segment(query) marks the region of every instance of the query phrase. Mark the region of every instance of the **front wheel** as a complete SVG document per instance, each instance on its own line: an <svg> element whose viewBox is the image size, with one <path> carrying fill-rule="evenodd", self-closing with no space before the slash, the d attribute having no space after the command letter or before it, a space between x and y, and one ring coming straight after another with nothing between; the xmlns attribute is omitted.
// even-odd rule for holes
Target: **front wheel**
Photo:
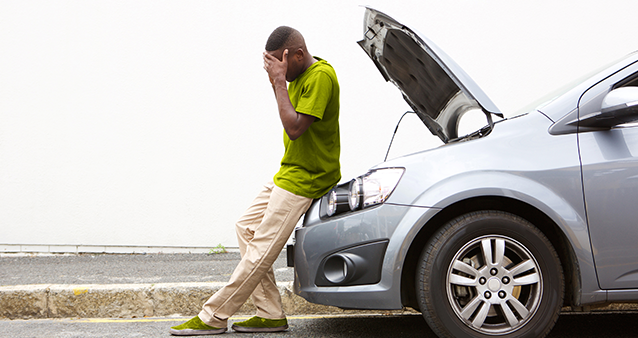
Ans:
<svg viewBox="0 0 638 338"><path fill-rule="evenodd" d="M544 337L549 333L557 319L563 300L563 277L560 261L552 245L542 232L525 220L515 215L498 211L480 211L461 216L449 222L428 242L420 257L416 282L419 305L428 324L441 337Z"/></svg>

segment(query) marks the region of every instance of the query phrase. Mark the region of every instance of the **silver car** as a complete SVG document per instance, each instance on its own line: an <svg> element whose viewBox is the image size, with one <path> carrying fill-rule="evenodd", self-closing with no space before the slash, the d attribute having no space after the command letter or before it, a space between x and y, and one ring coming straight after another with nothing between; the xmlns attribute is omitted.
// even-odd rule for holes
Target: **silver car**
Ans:
<svg viewBox="0 0 638 338"><path fill-rule="evenodd" d="M444 146L384 162L365 174L337 187L313 203L297 231L289 260L295 267L295 292L311 302L352 309L419 309L434 332L443 337L544 337L551 330L563 305L584 309L608 303L638 301L638 124L630 123L638 118L638 54L634 53L556 93L519 116L505 118L487 96L451 59L428 40L382 12L369 8L365 12L363 40L359 42L386 80L394 83L428 129L443 140ZM465 136L458 136L459 121L464 114L477 110L485 114L486 126Z"/></svg>

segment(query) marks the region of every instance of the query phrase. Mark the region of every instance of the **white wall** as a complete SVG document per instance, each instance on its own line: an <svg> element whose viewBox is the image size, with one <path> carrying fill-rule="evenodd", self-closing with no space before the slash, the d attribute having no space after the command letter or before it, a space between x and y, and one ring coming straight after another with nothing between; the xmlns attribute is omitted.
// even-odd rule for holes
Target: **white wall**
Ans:
<svg viewBox="0 0 638 338"><path fill-rule="evenodd" d="M399 115L409 109L393 86L385 82L356 42L363 35L363 9L355 1L325 0L321 2L223 1L0 1L0 245L57 245L213 247L218 244L236 246L233 224L261 186L277 171L282 151L282 130L269 82L262 67L261 53L269 33L279 25L290 25L304 33L310 52L328 60L336 68L341 85L342 172L345 180L365 172L368 167L382 161ZM507 116L534 99L592 69L638 49L638 38L634 24L638 1L532 1L421 0L415 1L367 1L429 37L461 65ZM390 157L437 145L441 143L413 118L402 124Z"/></svg>

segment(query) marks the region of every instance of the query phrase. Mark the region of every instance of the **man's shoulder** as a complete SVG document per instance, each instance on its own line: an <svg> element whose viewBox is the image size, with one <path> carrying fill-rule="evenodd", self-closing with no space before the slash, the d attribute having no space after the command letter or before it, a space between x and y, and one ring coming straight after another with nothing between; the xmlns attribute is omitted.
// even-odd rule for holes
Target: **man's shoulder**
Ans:
<svg viewBox="0 0 638 338"><path fill-rule="evenodd" d="M315 62L315 70L318 71L328 71L334 73L335 71L333 67L330 63L323 59L315 57L317 60L317 62Z"/></svg>
<svg viewBox="0 0 638 338"><path fill-rule="evenodd" d="M322 59L318 58L318 61L314 63L312 68L311 68L307 78L320 78L325 77L329 78L332 82L336 82L338 86L338 82L336 74L334 69L331 64L326 61Z"/></svg>

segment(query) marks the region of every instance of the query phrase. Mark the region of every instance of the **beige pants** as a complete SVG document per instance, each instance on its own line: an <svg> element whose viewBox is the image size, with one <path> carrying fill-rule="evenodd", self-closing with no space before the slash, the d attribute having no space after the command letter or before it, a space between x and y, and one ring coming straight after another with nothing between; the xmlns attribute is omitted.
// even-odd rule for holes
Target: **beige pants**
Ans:
<svg viewBox="0 0 638 338"><path fill-rule="evenodd" d="M278 187L269 181L236 224L236 228L241 256L241 260L226 285L213 295L204 305L199 315L200 319L209 325L220 328L227 327L227 319L237 311L250 296L257 309L257 316L270 319L281 319L285 318L282 307L281 298L276 284L272 265L277 258L291 234L300 218L310 206L312 199L296 195Z"/></svg>

